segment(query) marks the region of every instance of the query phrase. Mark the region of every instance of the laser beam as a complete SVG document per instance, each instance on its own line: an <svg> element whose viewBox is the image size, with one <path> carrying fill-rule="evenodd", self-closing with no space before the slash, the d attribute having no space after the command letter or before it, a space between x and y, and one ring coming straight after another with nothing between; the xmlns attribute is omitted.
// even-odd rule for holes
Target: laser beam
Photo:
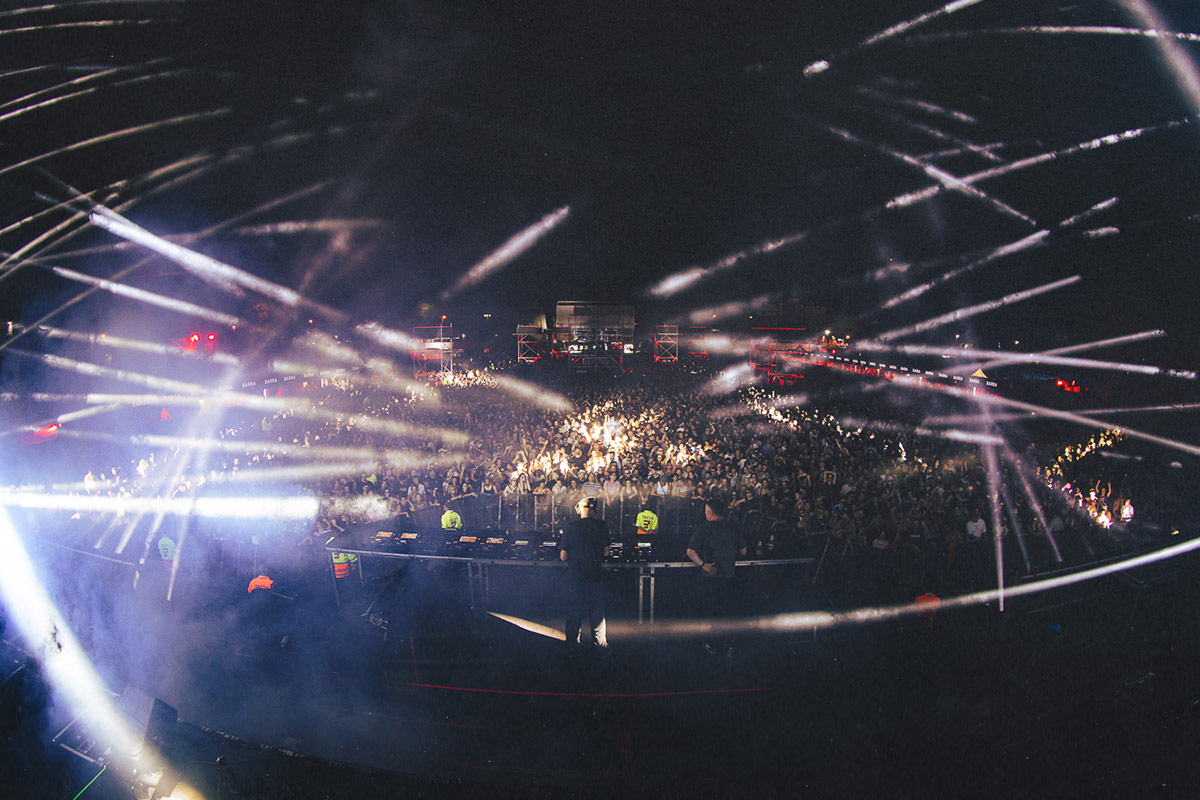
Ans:
<svg viewBox="0 0 1200 800"><path fill-rule="evenodd" d="M875 338L880 341L890 341L907 336L928 331L984 313L988 312L1075 284L1082 280L1078 274L1067 278L1009 294L994 300L963 308L908 326L879 334Z"/></svg>
<svg viewBox="0 0 1200 800"><path fill-rule="evenodd" d="M107 279L98 278L61 267L47 267L50 271L62 278L85 284L109 293L190 316L212 321L225 326L232 327L243 324L241 318L191 303L151 292Z"/></svg>
<svg viewBox="0 0 1200 800"><path fill-rule="evenodd" d="M449 288L442 293L441 300L446 301L463 290L480 283L531 248L539 240L566 219L570 212L569 206L564 206L546 215L542 219L511 237L496 250L475 265Z"/></svg>

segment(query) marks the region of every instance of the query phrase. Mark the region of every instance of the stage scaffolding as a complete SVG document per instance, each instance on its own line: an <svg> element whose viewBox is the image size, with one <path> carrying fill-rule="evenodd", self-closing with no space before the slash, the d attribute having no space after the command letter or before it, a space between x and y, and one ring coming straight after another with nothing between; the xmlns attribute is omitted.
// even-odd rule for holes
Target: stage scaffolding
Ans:
<svg viewBox="0 0 1200 800"><path fill-rule="evenodd" d="M678 343L679 333L677 325L659 324L656 329L654 340L654 363L678 363Z"/></svg>
<svg viewBox="0 0 1200 800"><path fill-rule="evenodd" d="M543 345L545 337L545 330L537 325L518 325L516 330L517 346L517 362L524 364L532 364L541 359L543 352Z"/></svg>
<svg viewBox="0 0 1200 800"><path fill-rule="evenodd" d="M419 342L419 346L408 351L412 360L415 379L433 382L445 382L454 375L454 356L460 351L454 348L453 324L445 322L444 316L442 323L435 326L418 326L413 328L413 336Z"/></svg>
<svg viewBox="0 0 1200 800"><path fill-rule="evenodd" d="M633 306L583 301L559 301L556 307L555 338L559 343L566 342L570 373L602 371L620 372L623 368L623 358L634 351L633 341L635 325Z"/></svg>

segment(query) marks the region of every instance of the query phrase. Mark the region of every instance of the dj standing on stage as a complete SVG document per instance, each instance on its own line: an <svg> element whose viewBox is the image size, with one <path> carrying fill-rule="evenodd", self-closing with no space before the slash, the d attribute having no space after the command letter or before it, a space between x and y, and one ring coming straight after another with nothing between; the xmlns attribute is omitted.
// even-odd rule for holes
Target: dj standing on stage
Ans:
<svg viewBox="0 0 1200 800"><path fill-rule="evenodd" d="M575 506L580 518L567 524L560 550L560 559L567 563L570 583L570 596L565 631L567 646L587 645L599 658L607 655L607 648L603 582L603 562L608 555L610 540L609 529L604 521L594 516L599 502L593 497L585 497ZM586 618L589 626L586 634L580 629Z"/></svg>
<svg viewBox="0 0 1200 800"><path fill-rule="evenodd" d="M732 616L736 612L737 602L734 580L736 561L739 556L744 557L748 552L743 534L726 520L724 503L719 498L709 498L705 504L705 521L692 533L685 555L700 568L705 581L702 611L715 621ZM720 637L719 641L705 642L705 649L712 653L723 649L728 657L732 655L733 643L726 637Z"/></svg>

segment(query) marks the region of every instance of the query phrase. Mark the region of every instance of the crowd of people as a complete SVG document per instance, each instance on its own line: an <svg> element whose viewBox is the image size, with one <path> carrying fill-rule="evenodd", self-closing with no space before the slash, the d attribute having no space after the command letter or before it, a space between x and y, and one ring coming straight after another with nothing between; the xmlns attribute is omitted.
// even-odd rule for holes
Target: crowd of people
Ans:
<svg viewBox="0 0 1200 800"><path fill-rule="evenodd" d="M677 373L642 373L575 382L566 392L571 405L544 403L501 390L485 378L471 384L439 387L436 398L344 378L313 382L301 396L322 415L288 411L250 415L218 432L223 444L201 469L178 465L179 450L149 454L127 467L87 474L85 492L134 495L160 486L169 475L175 493L301 490L321 499L321 513L309 533L322 540L370 519L392 518L435 526L446 508L463 513L467 525L522 529L555 527L570 518L579 498L596 497L599 515L617 532L632 532L634 516L647 509L658 511L663 529L685 533L702 520L704 499L719 498L757 555L813 555L829 577L852 572L897 593L967 574L992 559L989 543L999 536L1007 568L1016 576L1134 546L1131 533L1143 519L1171 523L1181 509L1113 457L1111 437L1062 451L1028 449L999 462L997 480L991 481L976 444L908 433L900 426L874 427L847 422L849 413L788 406L785 398L755 387L726 395L702 391L702 380ZM368 424L368 420L387 420L391 427Z"/></svg>

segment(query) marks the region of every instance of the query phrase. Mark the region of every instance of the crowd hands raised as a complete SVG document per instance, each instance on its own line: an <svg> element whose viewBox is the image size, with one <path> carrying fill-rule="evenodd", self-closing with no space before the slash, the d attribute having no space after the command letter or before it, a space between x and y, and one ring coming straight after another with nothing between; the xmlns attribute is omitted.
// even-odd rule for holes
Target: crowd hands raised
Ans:
<svg viewBox="0 0 1200 800"><path fill-rule="evenodd" d="M328 381L306 399L346 414L335 422L282 412L221 431L221 438L320 447L357 448L368 466L291 482L321 499L321 513L304 538L313 544L365 522L386 518L436 525L444 509L459 511L468 527L489 525L516 530L557 527L583 495L599 498L601 514L617 534L633 534L632 518L647 507L660 515L660 530L682 532L702 520L703 499L719 497L747 536L752 556L810 556L818 566L818 580L866 585L874 597L901 599L923 591L947 592L982 587L995 580L994 540L998 535L1009 580L1141 547L1141 522L1179 519L1178 496L1099 452L1047 469L1054 453L1027 450L1019 472L1015 460L1002 462L999 521L993 514L987 473L976 445L843 424L838 409L774 408L771 393L755 388L724 396L710 396L688 375L641 374L575 384L568 392L573 411L551 410L508 396L484 385L440 387L438 403L404 392L394 394L359 383ZM159 454L126 473L116 469L90 491L135 492L168 469L172 454ZM207 470L209 488L240 469L244 476L297 462L249 448L245 456L224 459ZM365 415L414 424L423 433L395 438L354 422ZM278 483L230 482L237 495L257 488L279 494ZM201 476L179 481L174 493L199 491L206 482ZM330 463L339 460L323 455L300 464ZM408 453L402 464L382 453Z"/></svg>

